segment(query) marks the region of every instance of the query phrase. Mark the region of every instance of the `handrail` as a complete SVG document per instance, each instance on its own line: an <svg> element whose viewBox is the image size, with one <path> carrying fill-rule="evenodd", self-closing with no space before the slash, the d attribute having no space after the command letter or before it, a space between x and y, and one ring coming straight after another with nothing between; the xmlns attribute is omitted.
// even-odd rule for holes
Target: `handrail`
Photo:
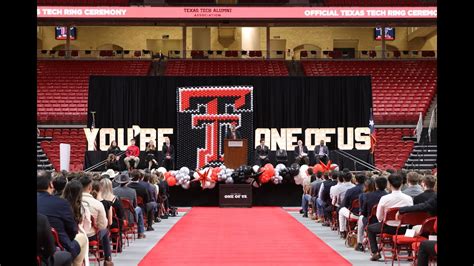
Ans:
<svg viewBox="0 0 474 266"><path fill-rule="evenodd" d="M84 169L84 172L88 172L93 170L101 166L105 165L105 162L108 160L106 159L86 169ZM124 152L119 153L117 156L122 156L127 151L122 151Z"/></svg>
<svg viewBox="0 0 474 266"><path fill-rule="evenodd" d="M359 163L360 165L364 166L373 171L374 170L376 170L382 172L382 170L352 155L344 151L340 150L335 150L335 152L341 155L346 158L350 159L351 160L355 163Z"/></svg>

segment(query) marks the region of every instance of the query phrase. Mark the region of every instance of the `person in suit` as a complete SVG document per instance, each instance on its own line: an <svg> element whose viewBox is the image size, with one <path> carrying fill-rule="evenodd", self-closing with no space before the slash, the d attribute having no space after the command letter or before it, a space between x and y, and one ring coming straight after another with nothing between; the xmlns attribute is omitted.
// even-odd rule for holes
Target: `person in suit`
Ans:
<svg viewBox="0 0 474 266"><path fill-rule="evenodd" d="M135 210L137 217L138 230L137 228L138 235L138 239L146 238L146 235L144 233L145 229L144 226L144 222L142 210L137 204L137 194L135 190L127 186L130 182L130 178L128 174L123 174L115 176L114 181L120 186L113 189L113 194L121 199L128 199L132 205ZM131 217L127 217L128 222L133 222L133 218L132 220Z"/></svg>
<svg viewBox="0 0 474 266"><path fill-rule="evenodd" d="M298 140L298 144L295 148L294 155L295 153L295 162L301 165L303 163L308 165L309 163L308 150L306 146L304 145L303 144L302 140Z"/></svg>
<svg viewBox="0 0 474 266"><path fill-rule="evenodd" d="M256 154L255 156L256 160L256 164L262 166L270 162L269 157L269 151L270 151L269 147L265 145L265 140L263 139L260 140L260 144L256 149Z"/></svg>
<svg viewBox="0 0 474 266"><path fill-rule="evenodd" d="M162 166L166 168L167 170L171 170L175 167L174 163L175 151L174 146L170 144L170 140L169 137L165 137L165 142L162 147L162 151L163 157Z"/></svg>
<svg viewBox="0 0 474 266"><path fill-rule="evenodd" d="M46 216L50 225L57 231L60 244L70 253L73 259L73 265L81 265L85 257L88 245L88 240L86 236L79 232L78 225L75 220L71 206L66 200L52 195L54 191L51 174L45 171L37 171L37 212Z"/></svg>
<svg viewBox="0 0 474 266"><path fill-rule="evenodd" d="M434 190L434 188L436 184L436 182L435 178L431 175L426 175L426 176L422 178L422 186L424 190L424 192L414 197L414 205L428 201L428 200L436 195L436 193Z"/></svg>
<svg viewBox="0 0 474 266"><path fill-rule="evenodd" d="M278 149L275 154L276 158L277 165L278 164L282 163L286 166L288 161L288 157L287 153L285 149L278 148Z"/></svg>
<svg viewBox="0 0 474 266"><path fill-rule="evenodd" d="M324 144L324 140L320 140L320 145L316 145L314 151L316 162L317 163L319 163L321 161L326 164L328 160L329 156L329 152L328 147Z"/></svg>
<svg viewBox="0 0 474 266"><path fill-rule="evenodd" d="M146 214L148 218L149 218L152 213L152 209L149 207L147 203L151 202L151 199L150 194L147 187L142 183L139 182L142 181L143 176L138 170L133 170L130 174L132 178L132 180L128 185L128 187L134 189L136 192L137 198L140 197L143 199L144 206L140 206L142 209L142 213ZM148 219L147 222L148 222L146 230L149 231L153 231L154 229L152 226L153 220Z"/></svg>
<svg viewBox="0 0 474 266"><path fill-rule="evenodd" d="M386 195L387 180L385 177L374 175L372 177L375 183L375 187L373 191L367 187L363 190L367 191L361 195L360 199L360 215L358 221L358 233L357 244L355 247L355 251L364 251L364 248L362 244L364 236L364 229L368 222L370 224L377 222L377 219L374 215L369 222L368 218L373 207L377 205L381 197Z"/></svg>
<svg viewBox="0 0 474 266"><path fill-rule="evenodd" d="M227 133L226 138L228 139L232 139L234 140L243 138L242 137L240 131L236 129L236 124L235 122L230 125L230 129Z"/></svg>

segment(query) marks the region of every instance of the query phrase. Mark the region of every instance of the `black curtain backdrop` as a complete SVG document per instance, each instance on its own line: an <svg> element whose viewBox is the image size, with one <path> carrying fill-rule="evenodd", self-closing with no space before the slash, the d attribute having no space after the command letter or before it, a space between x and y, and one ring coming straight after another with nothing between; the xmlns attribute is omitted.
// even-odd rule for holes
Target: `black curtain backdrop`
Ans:
<svg viewBox="0 0 474 266"><path fill-rule="evenodd" d="M177 131L176 88L190 86L194 87L203 86L250 85L254 87L254 128L302 128L303 134L296 137L304 139L304 129L309 128L338 127L368 127L369 114L372 104L371 77L354 76L348 77L206 77L122 77L94 76L90 78L88 108L96 113L95 127L127 128L136 125L145 128L174 128L175 135ZM301 186L286 184L276 186L268 183L268 187L254 189L254 205L274 205L295 206L301 203ZM218 197L217 185L213 191L202 191L200 187L191 187L188 191L178 187L171 188L171 203L178 206L217 205ZM332 152L329 157L342 168L354 169L353 161L343 158ZM97 161L97 157L105 158L105 152L91 155L95 152L86 152L86 168ZM349 153L369 162L370 152L353 150ZM336 146L335 134L332 143L327 144L330 150L334 150ZM293 162L293 153L288 150L289 164ZM310 164L314 165L314 155L310 152ZM175 146L180 144L172 136L171 141ZM254 165L254 158L249 158L249 164ZM93 123L89 114L88 127ZM363 170L359 165L357 170Z"/></svg>

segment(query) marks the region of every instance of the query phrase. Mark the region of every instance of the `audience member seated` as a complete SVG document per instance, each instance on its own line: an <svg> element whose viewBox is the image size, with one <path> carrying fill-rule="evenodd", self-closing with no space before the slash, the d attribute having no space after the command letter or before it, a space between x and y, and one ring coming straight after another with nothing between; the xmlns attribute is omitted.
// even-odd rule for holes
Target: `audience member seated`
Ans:
<svg viewBox="0 0 474 266"><path fill-rule="evenodd" d="M52 229L50 225L46 216L41 214L37 213L37 255L40 259L41 265L54 266L70 266L72 263L72 257L70 252L64 251L57 251L56 249L55 240L52 234Z"/></svg>
<svg viewBox="0 0 474 266"><path fill-rule="evenodd" d="M113 217L113 212L111 208L111 202L103 199L102 194L102 185L100 181L98 180L93 180L92 185L92 189L91 194L94 198L95 199L103 204L107 220L107 226L105 227L109 227L112 223Z"/></svg>
<svg viewBox="0 0 474 266"><path fill-rule="evenodd" d="M265 140L263 139L260 140L260 145L256 147L255 156L255 164L260 165L258 166L263 166L268 163L270 162L269 157L269 151L270 151L269 147L265 145Z"/></svg>
<svg viewBox="0 0 474 266"><path fill-rule="evenodd" d="M69 202L72 208L75 220L77 223L79 232L84 238L88 240L86 231L91 229L92 225L91 218L91 214L88 207L86 203L82 201L82 196L83 188L81 183L77 180L71 180L66 186L63 193L62 197ZM88 257L89 253L89 244L85 248L85 261L89 261Z"/></svg>
<svg viewBox="0 0 474 266"><path fill-rule="evenodd" d="M48 219L51 226L57 231L60 244L70 253L73 259L73 265L81 266L87 251L88 242L86 237L78 232L78 225L76 221L70 205L66 200L52 195L54 189L53 187L51 174L45 171L37 171L37 209L38 213L45 215Z"/></svg>
<svg viewBox="0 0 474 266"><path fill-rule="evenodd" d="M82 200L86 203L89 210L96 223L96 225L99 231L98 234L98 238L104 251L104 265L113 265L111 254L111 249L109 237L109 232L107 228L108 222L107 215L104 206L101 202L97 200L91 195L92 189L92 178L87 175L83 175L79 180L83 187ZM94 228L90 228L90 229L86 231L89 240L93 240L93 238L96 234Z"/></svg>
<svg viewBox="0 0 474 266"><path fill-rule="evenodd" d="M125 155L126 153L126 158L124 159L124 163L125 163L128 170L130 171L131 169L130 162L131 160L134 161L134 169L136 169L138 167L140 160L139 158L140 152L139 148L135 145L135 139L131 139L130 141L130 145L127 149Z"/></svg>
<svg viewBox="0 0 474 266"><path fill-rule="evenodd" d="M321 184L321 188L319 188L319 190L318 199L316 200L318 211L318 216L323 217L324 221L323 226L329 226L328 222L331 216L326 216L326 211L325 211L328 206L331 205L331 191L332 187L337 185L340 177L339 172L335 171L331 173L324 173L324 177L325 181Z"/></svg>
<svg viewBox="0 0 474 266"><path fill-rule="evenodd" d="M142 177L140 183L146 187L148 192L149 192L149 198L150 202L146 203L147 207L147 209L151 209L151 213L149 215L148 219L151 219L151 221L155 221L156 220L154 214L157 210L158 205L157 202L157 198L156 196L157 192L155 186L150 183L151 178L151 174L149 173L145 173Z"/></svg>
<svg viewBox="0 0 474 266"><path fill-rule="evenodd" d="M169 188L168 183L167 183L163 174L162 173L158 173L159 185L158 183L159 189L159 198L160 206L159 211L161 220L162 219L166 219L168 218L169 206L169 192L168 194Z"/></svg>
<svg viewBox="0 0 474 266"><path fill-rule="evenodd" d="M317 200L319 192L319 191L324 180L322 178L323 175L321 171L318 171L316 175L316 179L312 182L311 183L311 192L310 190L312 206L313 214L312 219L314 220L319 219L322 217L322 213L321 216L318 214L317 205Z"/></svg>
<svg viewBox="0 0 474 266"><path fill-rule="evenodd" d="M146 237L144 233L144 223L142 210L137 204L137 195L136 190L131 188L127 186L130 182L130 177L126 174L122 174L115 177L114 181L120 185L120 186L113 189L113 194L121 199L128 199L132 205L135 211L136 215L138 230L137 228L138 236L138 240ZM126 217L130 224L134 221L132 217Z"/></svg>
<svg viewBox="0 0 474 266"><path fill-rule="evenodd" d="M396 227L385 225L383 227L383 232L381 232L383 220L388 209L397 207L399 208L413 205L413 198L401 192L400 188L402 184L402 177L397 174L391 174L388 179L389 184L389 188L391 191L391 193L380 198L380 200L377 206L377 210L376 215L379 222L372 224L368 226L368 237L372 256L371 259L373 261L378 261L381 257L378 247L376 237L377 233L381 233L396 234ZM403 227L399 230L399 234L404 234L407 229Z"/></svg>
<svg viewBox="0 0 474 266"><path fill-rule="evenodd" d="M372 224L378 222L377 217L373 216L370 221L368 220L370 216L372 208L378 204L381 197L387 195L386 189L387 185L387 180L384 176L373 175L371 179L368 179L365 183L365 187L364 192L366 193L361 194L360 201L360 215L358 221L358 235L357 244L355 248L358 251L364 251L363 242L364 233L364 229L368 224ZM374 182L376 187L376 191L373 186L372 182Z"/></svg>
<svg viewBox="0 0 474 266"><path fill-rule="evenodd" d="M331 216L332 211L336 210L336 207L333 202L336 200L336 196L334 195L335 191L338 191L340 186L344 181L344 177L346 173L342 172L340 172L337 178L337 183L329 189L329 195L328 202L326 202L326 206L324 209L324 221L323 226L329 226L331 221L332 221L332 214ZM325 188L326 190L326 185Z"/></svg>
<svg viewBox="0 0 474 266"><path fill-rule="evenodd" d="M63 173L57 173L53 180L54 192L54 196L61 197L63 191L68 181L66 177L65 177Z"/></svg>
<svg viewBox="0 0 474 266"><path fill-rule="evenodd" d="M428 200L433 197L437 195L434 189L436 184L436 179L431 175L427 175L422 178L422 186L424 190L424 192L414 197L414 203L415 205L421 203L428 201Z"/></svg>
<svg viewBox="0 0 474 266"><path fill-rule="evenodd" d="M409 172L407 175L408 187L404 190L402 192L412 197L413 198L422 193L423 193L423 188L419 185L420 177L419 179L419 174L415 172Z"/></svg>
<svg viewBox="0 0 474 266"><path fill-rule="evenodd" d="M346 238L346 227L347 219L349 218L349 214L352 212L351 216L358 219L359 213L359 208L350 210L353 201L359 199L359 195L363 193L364 187L364 183L367 177L361 174L360 174L356 176L357 185L353 187L348 189L345 194L341 207L338 212L339 218L339 230L343 238ZM360 200L359 203L360 205Z"/></svg>
<svg viewBox="0 0 474 266"><path fill-rule="evenodd" d="M112 207L115 211L115 216L116 214L117 219L113 219L111 224L110 227L111 229L116 228L118 228L120 233L119 234L120 242L123 243L122 240L122 234L121 234L123 226L124 215L124 211L122 207L120 199L113 194L112 182L111 182L109 178L101 178L100 182L102 189L102 197L105 201L110 202ZM121 252L121 248L119 245L116 251ZM118 219L118 224L117 222Z"/></svg>
<svg viewBox="0 0 474 266"><path fill-rule="evenodd" d="M137 170L133 170L130 174L132 178L132 180L128 185L128 187L133 189L137 192L136 193L137 198L140 197L143 199L143 203L144 205L139 207L142 207L142 213L145 213L147 216L147 231L151 231L154 230L152 226L152 220L150 220L150 214L152 213L152 209L148 207L147 207L150 200L149 193L147 187L141 182L139 181L142 181L143 175Z"/></svg>
<svg viewBox="0 0 474 266"><path fill-rule="evenodd" d="M309 203L311 200L311 184L304 184L303 187L302 203L303 217L308 217L308 213ZM315 181L316 180L316 176L313 173L313 169L308 167L307 174L310 175L310 181L311 183Z"/></svg>

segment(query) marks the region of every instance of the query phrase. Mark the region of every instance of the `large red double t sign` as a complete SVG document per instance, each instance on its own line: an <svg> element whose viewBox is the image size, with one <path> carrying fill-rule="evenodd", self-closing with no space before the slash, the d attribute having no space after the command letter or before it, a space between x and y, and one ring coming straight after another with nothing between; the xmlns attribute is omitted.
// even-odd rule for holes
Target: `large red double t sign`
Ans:
<svg viewBox="0 0 474 266"><path fill-rule="evenodd" d="M223 140L230 124L234 123L243 129L249 128L251 131L243 130L242 135L249 137L252 136L253 88L249 86L234 86L230 87L216 87L178 88L178 140L181 148L178 152L178 165L189 165L194 156L197 168L206 165L219 165L223 163L224 156L223 151Z"/></svg>

